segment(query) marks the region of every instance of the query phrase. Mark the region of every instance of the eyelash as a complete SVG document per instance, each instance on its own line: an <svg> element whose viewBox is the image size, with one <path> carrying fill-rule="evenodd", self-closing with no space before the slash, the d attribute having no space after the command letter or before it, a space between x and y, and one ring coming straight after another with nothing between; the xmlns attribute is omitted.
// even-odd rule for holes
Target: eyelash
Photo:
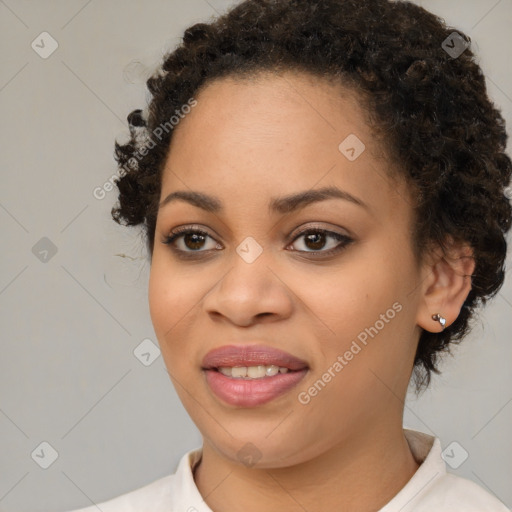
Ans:
<svg viewBox="0 0 512 512"><path fill-rule="evenodd" d="M310 227L297 233L288 245L295 243L300 237L311 234L321 234L335 239L340 242L337 246L326 251L306 251L292 250L295 252L311 255L315 258L322 257L328 257L340 252L355 240L343 234L319 228ZM174 242L185 235L190 234L196 234L214 239L210 234L203 230L189 226L176 228L167 236L163 238L162 243L170 246L171 250L177 254L181 259L197 259L196 253L202 253L209 252L209 250L184 251L175 247Z"/></svg>

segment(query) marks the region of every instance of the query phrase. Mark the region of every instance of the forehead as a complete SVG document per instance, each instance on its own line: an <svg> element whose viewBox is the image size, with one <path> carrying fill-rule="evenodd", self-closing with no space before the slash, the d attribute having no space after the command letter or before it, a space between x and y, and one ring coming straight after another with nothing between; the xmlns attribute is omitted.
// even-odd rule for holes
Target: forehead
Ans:
<svg viewBox="0 0 512 512"><path fill-rule="evenodd" d="M295 191L329 185L341 186L356 196L382 198L384 187L390 187L388 163L367 122L361 100L354 92L330 81L296 73L276 74L264 73L248 79L220 78L204 87L196 96L197 104L175 129L163 175L162 197L175 190L190 188L201 191L215 191L215 195L254 201L256 197L267 198Z"/></svg>
<svg viewBox="0 0 512 512"><path fill-rule="evenodd" d="M356 129L371 144L371 131L365 120L365 112L362 106L362 96L334 81L297 72L272 73L267 71L259 73L252 77L226 77L217 79L200 89L196 97L198 104L194 109L180 124L175 131L174 140L189 135L192 128L196 132L221 126L224 130L230 127L235 130L241 130L239 136L259 134L262 139L270 139L279 133L282 138L285 134L280 129L285 125L289 140L301 134L318 132L319 136L327 137L328 133L341 135L346 128ZM217 129L210 133L210 138L219 135Z"/></svg>

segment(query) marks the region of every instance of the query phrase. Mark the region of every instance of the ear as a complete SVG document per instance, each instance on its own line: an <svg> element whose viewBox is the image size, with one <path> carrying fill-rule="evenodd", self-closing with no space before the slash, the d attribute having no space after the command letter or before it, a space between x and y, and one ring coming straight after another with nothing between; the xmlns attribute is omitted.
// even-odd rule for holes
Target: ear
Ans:
<svg viewBox="0 0 512 512"><path fill-rule="evenodd" d="M444 251L438 244L427 256L422 271L422 282L420 302L417 314L417 324L427 331L434 332L441 332L443 328L439 321L434 320L431 316L438 314L446 319L445 329L457 319L464 302L471 289L471 279L475 266L473 251L468 244L455 242L451 236L446 239Z"/></svg>

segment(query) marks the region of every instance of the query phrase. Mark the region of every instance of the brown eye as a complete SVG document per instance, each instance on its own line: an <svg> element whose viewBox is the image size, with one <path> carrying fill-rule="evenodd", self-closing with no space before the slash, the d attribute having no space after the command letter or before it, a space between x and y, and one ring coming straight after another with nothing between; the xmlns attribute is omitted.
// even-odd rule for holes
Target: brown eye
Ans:
<svg viewBox="0 0 512 512"><path fill-rule="evenodd" d="M192 250L197 250L201 248L205 242L206 236L202 234L194 233L187 233L183 235L183 242L186 247Z"/></svg>
<svg viewBox="0 0 512 512"><path fill-rule="evenodd" d="M342 250L355 240L345 235L322 229L314 229L310 228L299 233L295 238L289 247L298 246L291 250L295 252L308 254L314 257L329 256L334 254ZM206 231L199 229L195 229L190 227L175 228L169 235L163 238L162 243L170 246L173 251L181 258L187 258L200 257L212 251L222 249L222 246L210 235ZM297 241L303 238L301 249Z"/></svg>
<svg viewBox="0 0 512 512"><path fill-rule="evenodd" d="M307 247L313 250L318 250L322 249L325 245L327 236L323 233L316 232L305 235L304 243Z"/></svg>
<svg viewBox="0 0 512 512"><path fill-rule="evenodd" d="M294 240L292 246L296 245L296 241L303 238L302 246L306 249L293 249L299 252L311 253L315 254L318 253L321 255L329 255L339 251L354 240L349 237L335 232L319 229L309 229L300 233Z"/></svg>
<svg viewBox="0 0 512 512"><path fill-rule="evenodd" d="M209 250L219 248L219 244L206 232L198 229L184 228L186 229L177 229L171 232L169 236L165 237L162 243L172 246L173 250L184 253L191 252L205 252ZM212 240L211 246L205 248L205 245L208 239Z"/></svg>

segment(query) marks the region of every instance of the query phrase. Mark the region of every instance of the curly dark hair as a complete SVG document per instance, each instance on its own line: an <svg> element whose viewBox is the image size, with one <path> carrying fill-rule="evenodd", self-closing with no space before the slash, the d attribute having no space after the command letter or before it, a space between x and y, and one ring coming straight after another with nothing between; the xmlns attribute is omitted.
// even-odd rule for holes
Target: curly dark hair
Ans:
<svg viewBox="0 0 512 512"><path fill-rule="evenodd" d="M115 157L121 172L117 182L119 203L111 210L114 221L132 226L143 224L149 252L152 256L162 175L173 131L169 123L201 88L217 78L253 76L260 71L297 71L336 81L357 93L373 129L383 138L387 155L415 192L413 247L418 259L434 241L445 251L447 237L470 244L475 262L471 290L455 322L438 334L422 330L414 362L416 391L429 386L432 372L438 373L438 355L468 334L475 307L497 294L504 280L507 245L505 236L512 223L512 207L506 191L511 179L512 162L505 152L507 137L504 120L487 95L485 79L470 47L470 38L458 29L455 36L464 51L459 55L450 54L444 44L454 48L453 31L441 18L410 2L381 0L246 0L210 23L198 23L185 30L182 43L164 57L161 67L146 83L152 98L146 111L134 110L128 117L130 140L125 144L115 143Z"/></svg>

